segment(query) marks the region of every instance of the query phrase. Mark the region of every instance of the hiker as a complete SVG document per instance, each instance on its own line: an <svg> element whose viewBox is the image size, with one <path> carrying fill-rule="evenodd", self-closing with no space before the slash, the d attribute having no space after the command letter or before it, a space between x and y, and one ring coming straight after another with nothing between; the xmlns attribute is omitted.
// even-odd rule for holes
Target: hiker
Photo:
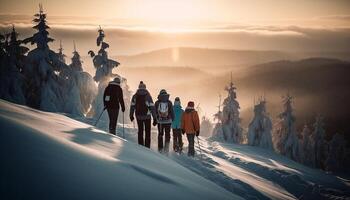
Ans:
<svg viewBox="0 0 350 200"><path fill-rule="evenodd" d="M125 106L123 98L123 92L120 86L120 78L116 76L113 81L109 82L108 86L105 89L103 97L104 103L104 108L107 109L108 114L109 118L109 133L116 135L116 126L117 124L120 106L123 113L125 110Z"/></svg>
<svg viewBox="0 0 350 200"><path fill-rule="evenodd" d="M162 89L158 95L158 99L155 103L156 112L158 125L158 150L159 152L163 152L167 154L169 151L171 125L174 118L173 107L172 103L169 99L169 95L165 89ZM163 136L165 133L165 137L164 148L163 145Z"/></svg>
<svg viewBox="0 0 350 200"><path fill-rule="evenodd" d="M150 148L151 138L151 119L153 116L153 125L156 126L157 124L154 104L152 98L150 94L146 88L146 85L142 82L144 81L140 81L137 92L133 95L131 102L130 111L130 120L133 121L134 119L134 114L135 112L138 128L138 142L139 144L144 146ZM144 137L144 131L145 133L145 140Z"/></svg>
<svg viewBox="0 0 350 200"><path fill-rule="evenodd" d="M174 103L173 110L174 114L174 118L172 123L173 137L173 148L175 152L181 153L182 151L183 144L182 139L182 135L181 122L182 116L184 111L181 106L181 102L179 97L176 97Z"/></svg>
<svg viewBox="0 0 350 200"><path fill-rule="evenodd" d="M188 152L188 156L192 156L193 157L195 153L194 146L194 140L195 136L198 137L200 132L200 128L199 117L197 111L195 111L194 107L194 103L193 101L189 101L187 106L184 113L183 112L181 124L183 134L187 133L187 138L189 143Z"/></svg>

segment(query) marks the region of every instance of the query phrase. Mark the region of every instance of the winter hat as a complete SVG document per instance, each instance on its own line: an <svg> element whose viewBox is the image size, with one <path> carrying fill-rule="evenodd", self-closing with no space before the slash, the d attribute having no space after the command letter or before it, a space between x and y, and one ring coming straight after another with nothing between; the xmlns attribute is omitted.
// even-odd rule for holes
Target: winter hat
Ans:
<svg viewBox="0 0 350 200"><path fill-rule="evenodd" d="M160 90L159 96L160 95L166 95L167 93L168 92L164 89Z"/></svg>
<svg viewBox="0 0 350 200"><path fill-rule="evenodd" d="M194 108L194 102L193 101L189 101L187 105L187 107L192 108Z"/></svg>
<svg viewBox="0 0 350 200"><path fill-rule="evenodd" d="M138 88L141 89L146 89L146 85L142 82L144 81L140 81Z"/></svg>
<svg viewBox="0 0 350 200"><path fill-rule="evenodd" d="M174 105L181 105L181 102L179 97L176 97L174 101Z"/></svg>
<svg viewBox="0 0 350 200"><path fill-rule="evenodd" d="M119 77L115 77L113 81L114 82L120 84L121 82L121 81Z"/></svg>

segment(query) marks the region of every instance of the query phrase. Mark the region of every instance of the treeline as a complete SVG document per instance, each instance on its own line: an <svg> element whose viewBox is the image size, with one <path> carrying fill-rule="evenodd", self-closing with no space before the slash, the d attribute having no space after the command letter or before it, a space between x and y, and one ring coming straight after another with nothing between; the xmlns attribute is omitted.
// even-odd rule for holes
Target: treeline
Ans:
<svg viewBox="0 0 350 200"><path fill-rule="evenodd" d="M46 16L41 5L39 5L39 12L35 14L33 20L35 33L30 38L20 39L14 25L11 32L0 36L0 60L1 66L0 71L1 83L0 98L13 102L26 105L46 111L57 112L63 112L81 116L88 112L91 103L96 94L96 85L92 78L88 73L84 72L78 51L74 49L70 65L66 64L62 46L57 53L50 49L48 43L55 41L50 37L48 31L50 27L47 25ZM25 44L36 45L36 47L29 51Z"/></svg>
<svg viewBox="0 0 350 200"><path fill-rule="evenodd" d="M236 88L231 81L230 85L226 89L228 96L223 100L222 108L215 115L217 122L214 129L212 138L216 140L261 147L281 154L293 160L308 166L334 172L346 172L350 164L348 159L350 156L350 149L347 148L346 141L344 137L344 133L335 133L330 140L326 140L326 136L324 119L321 115L317 115L313 124L306 124L301 132L296 131L296 118L293 112L293 97L289 94L283 97L283 110L278 116L277 123L273 124L271 118L268 114L266 107L266 100L261 97L254 106L254 115L246 131L241 127L239 113L239 103L236 97Z"/></svg>

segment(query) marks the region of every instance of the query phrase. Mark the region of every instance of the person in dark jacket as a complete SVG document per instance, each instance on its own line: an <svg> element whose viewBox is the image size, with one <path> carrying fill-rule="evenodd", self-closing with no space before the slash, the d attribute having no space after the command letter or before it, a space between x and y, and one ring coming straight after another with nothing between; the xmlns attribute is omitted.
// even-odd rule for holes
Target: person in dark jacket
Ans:
<svg viewBox="0 0 350 200"><path fill-rule="evenodd" d="M171 125L174 118L173 106L171 100L170 102L169 97L170 95L165 91L167 90L162 89L158 95L158 99L155 103L156 113L158 125L158 148L159 152L163 152L167 154L169 151L170 135ZM165 133L165 137L164 148L163 145L163 136Z"/></svg>
<svg viewBox="0 0 350 200"><path fill-rule="evenodd" d="M138 142L139 144L147 147L150 148L151 138L151 119L153 116L153 125L156 126L157 124L156 120L156 116L154 104L152 98L150 94L146 88L146 86L143 82L141 80L137 91L133 96L131 101L130 112L130 120L133 121L134 119L134 113L136 116L138 128ZM145 132L145 138L144 140L143 132Z"/></svg>
<svg viewBox="0 0 350 200"><path fill-rule="evenodd" d="M118 117L120 107L121 107L123 113L125 110L125 106L123 98L123 92L120 86L120 78L116 77L113 81L109 82L108 86L105 89L103 97L104 102L104 106L107 110L110 122L109 123L109 132L112 134L116 135L116 128Z"/></svg>

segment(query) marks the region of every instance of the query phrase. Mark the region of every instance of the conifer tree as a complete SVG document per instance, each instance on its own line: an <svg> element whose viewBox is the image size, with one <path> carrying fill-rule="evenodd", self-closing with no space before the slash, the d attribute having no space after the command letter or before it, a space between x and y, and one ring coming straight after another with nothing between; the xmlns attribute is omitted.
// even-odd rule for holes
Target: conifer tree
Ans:
<svg viewBox="0 0 350 200"><path fill-rule="evenodd" d="M49 37L48 27L46 19L46 14L43 9L42 4L39 4L39 12L33 16L35 25L33 27L36 31L33 36L26 39L23 41L26 43L36 44L37 47L29 52L27 57L28 61L23 71L27 79L27 104L32 107L54 112L63 111L65 101L64 96L65 92L64 89L66 82L66 80L60 78L58 75L60 71L67 67L64 63L60 61L58 55L50 49L48 43L55 41Z"/></svg>
<svg viewBox="0 0 350 200"><path fill-rule="evenodd" d="M257 146L272 150L273 150L272 136L271 131L272 133L272 124L271 120L267 114L266 111L266 102L264 99L260 99L259 103L254 106L254 117L250 124L249 123L248 136L248 144L252 146Z"/></svg>
<svg viewBox="0 0 350 200"><path fill-rule="evenodd" d="M26 47L22 46L22 41L18 39L18 34L13 25L12 30L9 34L0 36L0 94L0 98L13 102L21 104L26 104L25 95L25 79L22 73L24 65L26 58L25 54L29 49Z"/></svg>
<svg viewBox="0 0 350 200"><path fill-rule="evenodd" d="M66 56L63 52L64 49L63 48L61 40L60 41L60 48L57 50L59 50L58 54L58 58L62 63L66 63L65 58Z"/></svg>
<svg viewBox="0 0 350 200"><path fill-rule="evenodd" d="M329 152L326 161L325 166L326 164L326 170L331 171L341 171L347 168L344 166L346 165L345 160L348 159L346 156L347 151L346 146L346 141L343 134L336 133L332 138L329 145Z"/></svg>
<svg viewBox="0 0 350 200"><path fill-rule="evenodd" d="M70 66L73 70L82 72L83 71L82 62L80 56L80 55L76 49L76 45L74 41L73 42L74 49L73 53L73 57L71 58L71 62Z"/></svg>
<svg viewBox="0 0 350 200"><path fill-rule="evenodd" d="M228 92L228 97L224 99L223 106L222 117L221 122L222 122L221 126L216 126L215 128L216 134L215 132L216 138L220 138L220 134L222 134L222 138L226 141L235 143L239 143L239 144L244 142L245 138L243 134L243 130L240 125L239 110L240 108L238 100L237 102L236 89L232 81L232 73L231 76L231 80L230 84L224 89Z"/></svg>
<svg viewBox="0 0 350 200"><path fill-rule="evenodd" d="M201 126L201 136L208 137L210 137L212 134L213 130L213 126L209 118L208 118L204 115L201 119L200 128Z"/></svg>
<svg viewBox="0 0 350 200"><path fill-rule="evenodd" d="M109 48L109 44L104 41L106 36L104 30L99 26L98 32L98 36L96 42L97 46L100 47L97 55L91 49L88 53L91 57L93 59L93 63L96 70L95 76L93 78L98 84L97 95L95 99L92 104L92 107L88 115L96 118L103 109L103 93L109 82L115 77L121 77L117 74L112 73L113 68L117 68L119 64L116 60L109 59L107 49ZM107 115L103 115L101 119L107 119Z"/></svg>
<svg viewBox="0 0 350 200"><path fill-rule="evenodd" d="M79 53L77 50L76 44L73 40L73 46L74 48L72 53L73 55L71 59L70 69L72 74L74 75L74 79L76 84L79 89L80 93L80 99L82 107L82 113L86 114L89 110L93 101L95 98L97 94L97 88L92 76L88 73L84 71L81 58Z"/></svg>
<svg viewBox="0 0 350 200"><path fill-rule="evenodd" d="M214 140L225 141L228 139L224 138L225 135L223 134L222 119L223 114L221 110L222 105L221 98L221 93L219 96L219 103L217 107L218 108L218 112L214 114L214 120L217 120L214 127L211 138Z"/></svg>
<svg viewBox="0 0 350 200"><path fill-rule="evenodd" d="M299 141L296 130L295 125L295 117L293 113L292 103L293 97L288 94L284 97L283 98L283 102L284 110L283 112L279 114L280 121L277 125L277 129L275 133L275 138L276 148L281 154L286 156L296 161L299 161L300 157Z"/></svg>
<svg viewBox="0 0 350 200"><path fill-rule="evenodd" d="M308 166L315 167L314 158L315 155L313 149L313 144L311 139L312 133L308 125L305 125L303 129L301 134L302 138L301 147L301 151L302 163Z"/></svg>
<svg viewBox="0 0 350 200"><path fill-rule="evenodd" d="M325 168L325 161L327 157L328 151L328 145L326 140L325 139L325 132L324 128L323 117L320 115L319 114L316 118L315 122L313 125L314 130L312 134L311 138L313 145L314 159L315 167L323 169Z"/></svg>

